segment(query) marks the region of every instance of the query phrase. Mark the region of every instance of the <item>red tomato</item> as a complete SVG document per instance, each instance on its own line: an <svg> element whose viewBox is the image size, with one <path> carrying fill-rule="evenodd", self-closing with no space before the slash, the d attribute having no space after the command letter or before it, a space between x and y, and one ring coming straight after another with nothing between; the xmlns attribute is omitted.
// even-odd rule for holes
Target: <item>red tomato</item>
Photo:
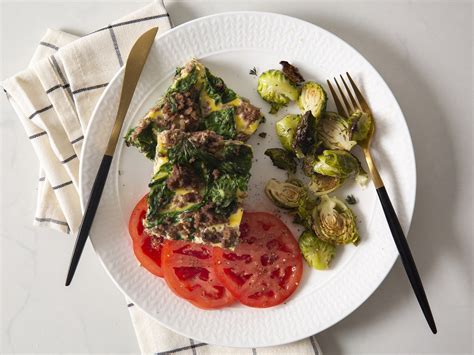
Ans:
<svg viewBox="0 0 474 355"><path fill-rule="evenodd" d="M213 260L217 276L227 289L242 303L248 306L261 308L275 306L286 300L295 290L299 284L303 269L302 257L296 240L286 225L278 218L272 214L261 212L245 212L240 227L241 234L240 243L233 252L215 247Z"/></svg>
<svg viewBox="0 0 474 355"><path fill-rule="evenodd" d="M146 215L147 203L147 195L145 195L138 203L135 207L131 215L129 223L129 232L133 242L133 247L134 253L142 266L147 270L156 276L163 277L163 274L161 266L161 255L163 240L163 238L151 238L144 230L143 221Z"/></svg>
<svg viewBox="0 0 474 355"><path fill-rule="evenodd" d="M216 277L213 267L213 251L211 247L182 241L175 241L165 240L162 252L162 264L164 277L171 290L180 297L184 298L199 308L208 309L219 308L234 303L235 299Z"/></svg>

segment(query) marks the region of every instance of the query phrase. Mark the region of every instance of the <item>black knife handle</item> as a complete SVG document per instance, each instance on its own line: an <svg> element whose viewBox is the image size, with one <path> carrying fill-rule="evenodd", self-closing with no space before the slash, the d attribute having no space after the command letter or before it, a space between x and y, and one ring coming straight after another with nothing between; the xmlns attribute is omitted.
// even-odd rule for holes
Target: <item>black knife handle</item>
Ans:
<svg viewBox="0 0 474 355"><path fill-rule="evenodd" d="M397 216L395 212L388 194L384 186L383 186L376 189L395 243L398 250L407 275L423 313L433 333L436 334L437 330L436 326L425 291L414 260L400 224Z"/></svg>
<svg viewBox="0 0 474 355"><path fill-rule="evenodd" d="M93 222L100 200L107 178L113 157L109 155L104 155L97 173L86 208L79 230L69 268L65 285L68 286L71 282L79 261Z"/></svg>

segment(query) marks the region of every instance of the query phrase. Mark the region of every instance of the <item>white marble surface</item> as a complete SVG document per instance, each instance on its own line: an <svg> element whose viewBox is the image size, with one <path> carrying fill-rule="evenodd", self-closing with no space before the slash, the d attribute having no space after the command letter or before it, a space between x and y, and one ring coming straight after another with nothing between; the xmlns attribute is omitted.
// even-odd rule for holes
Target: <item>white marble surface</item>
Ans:
<svg viewBox="0 0 474 355"><path fill-rule="evenodd" d="M376 67L392 89L404 112L413 138L417 162L418 186L417 202L409 240L438 324L439 334L435 336L429 332L399 261L381 286L367 302L347 318L317 336L325 354L435 353L440 354L469 354L473 352L472 262L473 256L473 116L472 112L473 56L473 3L469 2L382 1L378 2L262 1L171 1L165 1L174 24L216 12L247 9L278 12L305 19L331 31L353 45ZM68 289L63 286L74 238L31 226L36 195L37 163L29 142L6 99L1 94L0 145L0 167L1 307L1 353L137 353L138 348L123 297L108 278L88 244L74 282ZM1 79L26 67L36 44L48 26L80 34L84 34L146 3L142 1L114 2L2 1L0 5L1 19L0 27Z"/></svg>

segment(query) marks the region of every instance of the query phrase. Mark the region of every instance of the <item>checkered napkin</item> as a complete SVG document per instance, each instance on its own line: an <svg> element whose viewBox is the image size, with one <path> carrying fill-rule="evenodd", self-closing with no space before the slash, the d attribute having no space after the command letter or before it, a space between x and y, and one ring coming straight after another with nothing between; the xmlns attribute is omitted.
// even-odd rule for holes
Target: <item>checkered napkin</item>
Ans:
<svg viewBox="0 0 474 355"><path fill-rule="evenodd" d="M85 132L94 107L108 83L124 63L132 46L139 35L157 25L161 34L170 28L169 16L161 2L155 2L105 27L80 38L62 31L48 30L40 42L27 69L1 83L9 100L25 129L40 163L37 205L33 224L70 233L77 232L82 218L78 192L79 186L78 172L80 155ZM207 345L179 335L165 328L129 301L128 307L142 353L219 354L322 354L314 337L288 345L274 348L250 349L225 348Z"/></svg>

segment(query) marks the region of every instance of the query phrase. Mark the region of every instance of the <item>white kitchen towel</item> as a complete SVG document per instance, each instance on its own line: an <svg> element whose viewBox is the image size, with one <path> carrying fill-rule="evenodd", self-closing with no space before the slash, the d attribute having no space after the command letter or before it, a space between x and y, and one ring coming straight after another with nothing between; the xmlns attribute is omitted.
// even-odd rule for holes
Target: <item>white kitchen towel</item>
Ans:
<svg viewBox="0 0 474 355"><path fill-rule="evenodd" d="M78 231L81 215L78 188L79 159L85 132L92 112L100 96L108 83L124 63L133 44L140 34L157 25L161 33L171 28L169 16L161 2L155 2L86 36L79 37L60 31L48 30L39 43L28 68L1 83L9 100L23 125L40 163L40 171L36 212L33 223L69 233ZM132 303L127 303L142 353L222 354L322 354L314 337L291 344L274 348L250 349L225 348L207 345L179 335L167 329Z"/></svg>

